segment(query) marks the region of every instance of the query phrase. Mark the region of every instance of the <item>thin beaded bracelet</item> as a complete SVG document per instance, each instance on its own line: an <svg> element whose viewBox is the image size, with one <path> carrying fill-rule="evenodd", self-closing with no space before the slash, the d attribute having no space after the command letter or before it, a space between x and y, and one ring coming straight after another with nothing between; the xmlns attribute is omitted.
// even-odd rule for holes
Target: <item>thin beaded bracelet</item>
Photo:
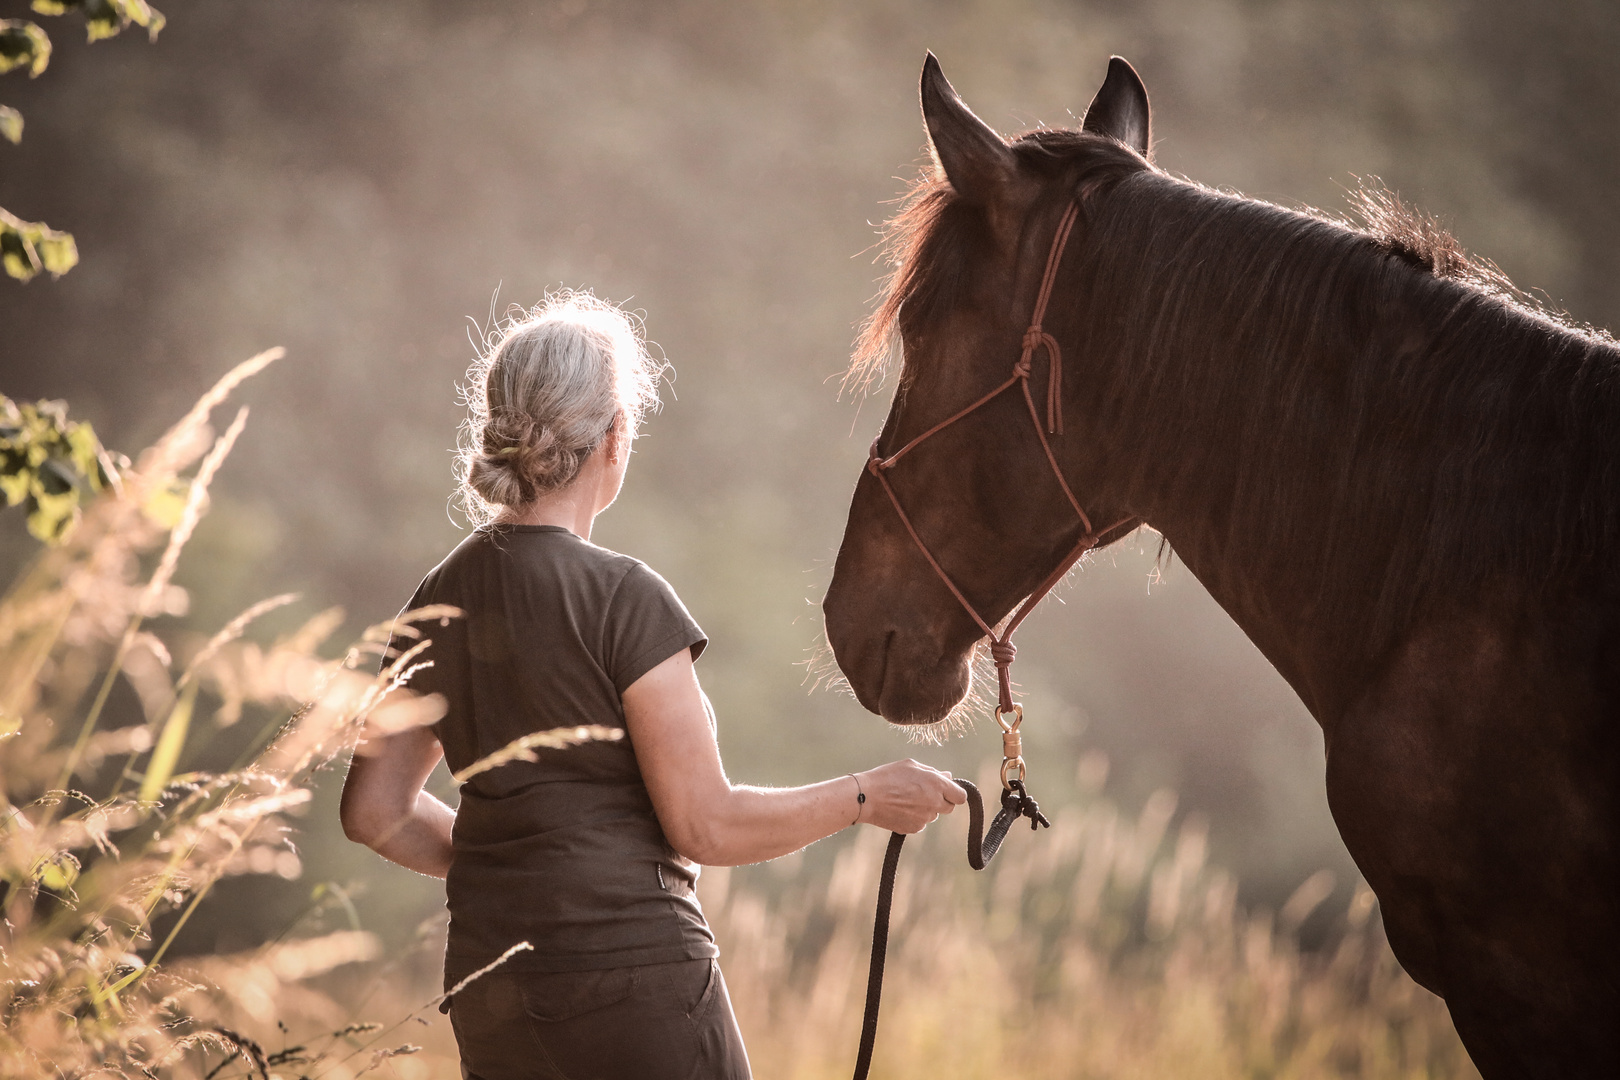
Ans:
<svg viewBox="0 0 1620 1080"><path fill-rule="evenodd" d="M860 816L861 812L860 807L866 803L866 797L863 790L857 775L851 772L849 775L856 783L858 792L857 799L857 812L856 817L851 823L852 825L860 823Z"/></svg>

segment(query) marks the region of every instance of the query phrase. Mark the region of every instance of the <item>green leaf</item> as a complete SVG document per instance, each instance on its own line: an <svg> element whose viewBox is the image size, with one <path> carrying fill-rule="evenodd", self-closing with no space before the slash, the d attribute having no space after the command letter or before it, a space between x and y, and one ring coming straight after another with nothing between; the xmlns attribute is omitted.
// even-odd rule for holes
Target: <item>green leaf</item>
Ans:
<svg viewBox="0 0 1620 1080"><path fill-rule="evenodd" d="M31 483L31 473L17 469L0 474L0 493L5 496L7 506L14 506L26 499Z"/></svg>
<svg viewBox="0 0 1620 1080"><path fill-rule="evenodd" d="M81 480L92 491L102 491L110 482L103 465L101 449L92 427L87 421L70 424L65 433L69 459Z"/></svg>
<svg viewBox="0 0 1620 1080"><path fill-rule="evenodd" d="M36 271L26 257L13 250L11 246L5 244L6 237L0 236L0 265L10 277L22 281L30 280L35 275Z"/></svg>
<svg viewBox="0 0 1620 1080"><path fill-rule="evenodd" d="M0 136L15 144L20 142L24 128L24 121L20 112L12 107L0 105Z"/></svg>
<svg viewBox="0 0 1620 1080"><path fill-rule="evenodd" d="M128 23L128 21L110 0L87 0L83 7L89 42L115 37Z"/></svg>
<svg viewBox="0 0 1620 1080"><path fill-rule="evenodd" d="M93 1003L104 1001L116 995L142 975L145 970L145 966L134 969L122 977L115 983L102 989L93 992Z"/></svg>
<svg viewBox="0 0 1620 1080"><path fill-rule="evenodd" d="M198 686L195 681L187 685L171 711L149 761L139 792L139 799L144 802L156 801L171 778L187 736Z"/></svg>
<svg viewBox="0 0 1620 1080"><path fill-rule="evenodd" d="M147 28L150 38L155 39L166 23L165 17L155 10L144 0L110 0L109 6L116 10L121 20L120 30L131 23Z"/></svg>
<svg viewBox="0 0 1620 1080"><path fill-rule="evenodd" d="M35 276L40 268L37 256L23 231L4 219L0 219L0 258L8 275L19 280L26 281Z"/></svg>
<svg viewBox="0 0 1620 1080"><path fill-rule="evenodd" d="M73 493L82 481L70 464L52 456L43 462L37 472L39 488L43 494L56 496Z"/></svg>
<svg viewBox="0 0 1620 1080"><path fill-rule="evenodd" d="M79 258L74 237L69 233L52 230L47 231L35 244L45 270L53 275L58 276L73 268L77 263Z"/></svg>
<svg viewBox="0 0 1620 1080"><path fill-rule="evenodd" d="M172 529L180 520L188 499L189 490L176 484L153 491L142 508L147 518L154 524L163 529Z"/></svg>
<svg viewBox="0 0 1620 1080"><path fill-rule="evenodd" d="M68 893L79 876L81 867L77 859L71 854L63 852L42 864L36 871L36 879L46 888L58 893Z"/></svg>
<svg viewBox="0 0 1620 1080"><path fill-rule="evenodd" d="M27 525L30 533L46 544L54 543L64 538L78 516L78 492L72 489L60 494L51 494L43 491L37 481L29 499Z"/></svg>
<svg viewBox="0 0 1620 1080"><path fill-rule="evenodd" d="M53 229L41 222L27 222L0 208L0 251L7 274L19 280L28 281L43 269L58 276L74 266L78 258L75 241L70 234Z"/></svg>
<svg viewBox="0 0 1620 1080"><path fill-rule="evenodd" d="M0 75L20 67L28 67L30 77L37 77L48 65L52 49L49 37L43 29L33 22L13 19L0 19Z"/></svg>

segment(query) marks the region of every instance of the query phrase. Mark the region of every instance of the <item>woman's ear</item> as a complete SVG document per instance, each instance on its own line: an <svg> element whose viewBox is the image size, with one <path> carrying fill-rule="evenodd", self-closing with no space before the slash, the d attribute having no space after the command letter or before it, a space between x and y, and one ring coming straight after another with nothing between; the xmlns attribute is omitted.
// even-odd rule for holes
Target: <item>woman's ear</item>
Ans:
<svg viewBox="0 0 1620 1080"><path fill-rule="evenodd" d="M625 413L621 410L616 414L605 440L608 463L616 465L627 458L630 451L630 445L633 437Z"/></svg>

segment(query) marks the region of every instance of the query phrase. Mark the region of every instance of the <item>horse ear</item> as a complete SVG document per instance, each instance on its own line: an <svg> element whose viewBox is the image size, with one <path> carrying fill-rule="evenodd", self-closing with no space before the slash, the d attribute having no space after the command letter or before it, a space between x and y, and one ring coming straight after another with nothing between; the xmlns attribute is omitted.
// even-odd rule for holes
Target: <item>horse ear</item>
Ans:
<svg viewBox="0 0 1620 1080"><path fill-rule="evenodd" d="M1132 66L1120 56L1110 58L1106 79L1085 113L1082 130L1113 138L1136 150L1146 158L1150 156L1150 114L1148 96L1144 85Z"/></svg>
<svg viewBox="0 0 1620 1080"><path fill-rule="evenodd" d="M975 115L958 96L944 75L931 50L926 57L922 72L920 92L922 110L934 157L958 195L969 201L987 206L992 204L997 193L1009 183L1015 168L1014 156L1004 139Z"/></svg>

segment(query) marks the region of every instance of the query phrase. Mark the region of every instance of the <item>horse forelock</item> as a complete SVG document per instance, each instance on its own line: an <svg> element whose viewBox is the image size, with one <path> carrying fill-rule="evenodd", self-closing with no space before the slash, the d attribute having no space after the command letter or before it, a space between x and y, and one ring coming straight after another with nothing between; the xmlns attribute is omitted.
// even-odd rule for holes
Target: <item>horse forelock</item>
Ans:
<svg viewBox="0 0 1620 1080"><path fill-rule="evenodd" d="M950 295L949 285L971 271L973 232L984 225L981 211L963 204L936 162L924 167L899 200L899 210L882 226L878 248L888 272L884 275L873 312L861 325L851 359L842 381L843 390L863 393L882 381L898 356L901 309L925 299ZM1115 178L1123 172L1152 168L1136 154L1111 139L1071 129L1039 129L1016 136L1011 145L1021 168L1046 181L1066 178L1078 195L1096 190L1086 179Z"/></svg>
<svg viewBox="0 0 1620 1080"><path fill-rule="evenodd" d="M900 199L900 210L882 226L880 245L881 258L890 269L882 280L875 310L861 325L852 357L842 381L843 390L863 393L883 379L897 350L897 321L901 306L917 289L926 269L919 255L922 248L937 232L941 216L955 195L948 180L933 167L923 171Z"/></svg>

